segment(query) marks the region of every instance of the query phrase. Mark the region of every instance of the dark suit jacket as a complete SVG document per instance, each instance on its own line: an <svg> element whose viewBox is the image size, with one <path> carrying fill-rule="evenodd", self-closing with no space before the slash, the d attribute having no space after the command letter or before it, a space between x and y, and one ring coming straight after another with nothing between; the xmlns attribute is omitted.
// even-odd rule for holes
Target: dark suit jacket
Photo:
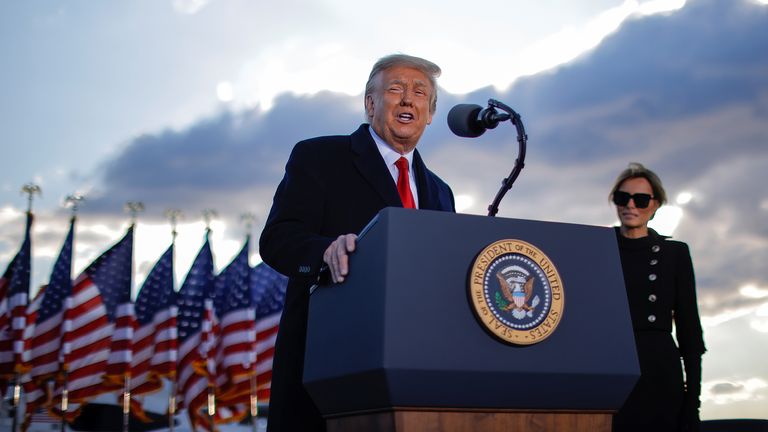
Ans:
<svg viewBox="0 0 768 432"><path fill-rule="evenodd" d="M351 135L320 137L300 142L294 147L286 166L286 172L276 191L271 211L260 239L260 255L265 262L289 278L285 303L277 340L273 368L268 427L270 432L281 431L287 432L325 430L323 421L304 389L302 379L309 295L308 288L319 279L323 252L339 235L358 232L384 207L402 207L395 183L368 130L369 125L365 124ZM448 185L427 169L417 150L414 155L413 166L421 209L455 211L453 194Z"/></svg>

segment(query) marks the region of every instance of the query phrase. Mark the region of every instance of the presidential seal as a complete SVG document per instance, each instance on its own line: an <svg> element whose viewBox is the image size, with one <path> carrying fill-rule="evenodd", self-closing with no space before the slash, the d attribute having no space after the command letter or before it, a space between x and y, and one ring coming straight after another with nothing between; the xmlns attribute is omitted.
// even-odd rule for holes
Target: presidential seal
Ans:
<svg viewBox="0 0 768 432"><path fill-rule="evenodd" d="M471 269L469 281L469 296L474 311L480 323L492 334L504 342L517 345L531 345L542 341L550 336L554 332L562 317L564 304L564 294L562 282L556 267L543 252L531 244L521 240L507 239L497 241L483 249L475 260Z"/></svg>

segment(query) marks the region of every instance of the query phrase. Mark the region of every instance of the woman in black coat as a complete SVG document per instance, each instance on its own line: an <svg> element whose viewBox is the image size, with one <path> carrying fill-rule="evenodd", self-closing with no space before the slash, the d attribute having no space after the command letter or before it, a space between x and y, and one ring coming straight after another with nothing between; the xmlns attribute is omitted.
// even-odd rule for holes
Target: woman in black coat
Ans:
<svg viewBox="0 0 768 432"><path fill-rule="evenodd" d="M641 377L623 406L613 417L613 430L617 432L632 431L698 431L701 381L701 356L706 351L697 306L693 268L687 244L660 235L646 226L658 208L666 202L666 194L657 175L640 164L632 163L618 177L610 194L611 200L615 204L620 223L616 230L621 260L641 372ZM676 345L671 333L673 322L675 327Z"/></svg>

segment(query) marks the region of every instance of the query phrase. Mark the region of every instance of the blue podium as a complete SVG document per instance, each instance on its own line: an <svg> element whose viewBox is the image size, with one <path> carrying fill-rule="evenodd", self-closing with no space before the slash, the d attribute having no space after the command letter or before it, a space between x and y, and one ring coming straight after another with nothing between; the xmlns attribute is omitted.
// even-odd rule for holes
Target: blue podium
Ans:
<svg viewBox="0 0 768 432"><path fill-rule="evenodd" d="M622 405L640 374L615 236L611 228L392 208L383 209L367 227L350 259L350 274L345 283L318 287L311 295L303 382L327 422L329 431L366 430L416 431L433 427L447 431L474 430L524 430L534 424L538 430L610 430L610 415ZM488 332L473 305L469 287L473 263L488 245L507 239L525 242L543 252L559 274L563 299L558 324L544 340L527 345L511 344Z"/></svg>

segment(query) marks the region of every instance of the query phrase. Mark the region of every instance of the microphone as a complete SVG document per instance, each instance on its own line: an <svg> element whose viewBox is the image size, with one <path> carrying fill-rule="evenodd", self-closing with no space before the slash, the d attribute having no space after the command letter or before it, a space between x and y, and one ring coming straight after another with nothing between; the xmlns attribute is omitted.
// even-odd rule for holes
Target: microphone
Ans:
<svg viewBox="0 0 768 432"><path fill-rule="evenodd" d="M502 181L502 185L493 202L488 208L489 212L488 216L495 216L498 211L498 205L506 193L512 186L524 166L527 142L527 136L520 115L510 107L495 99L488 99L488 108L483 108L479 105L469 104L460 104L453 107L448 114L448 125L452 132L458 136L472 138L481 136L486 130L495 128L501 121L510 120L517 130L517 140L519 144L519 152L513 169L509 176ZM496 108L502 109L503 113L496 112Z"/></svg>
<svg viewBox="0 0 768 432"><path fill-rule="evenodd" d="M496 127L500 121L504 121L511 118L510 114L497 112L494 106L483 108L479 105L473 104L458 104L451 109L448 114L448 125L451 131L456 135L462 137L473 138L481 136L487 129L492 129Z"/></svg>

